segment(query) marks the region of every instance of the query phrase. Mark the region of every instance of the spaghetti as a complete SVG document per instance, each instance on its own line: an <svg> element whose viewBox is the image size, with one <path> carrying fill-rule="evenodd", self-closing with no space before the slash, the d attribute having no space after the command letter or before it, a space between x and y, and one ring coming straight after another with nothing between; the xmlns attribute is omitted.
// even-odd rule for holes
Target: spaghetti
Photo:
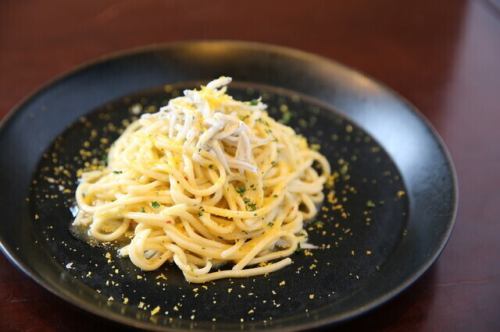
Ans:
<svg viewBox="0 0 500 332"><path fill-rule="evenodd" d="M83 173L76 191L76 199L79 211L73 224L88 227L89 237L104 242L125 239L127 244L118 251L121 256L128 256L134 265L145 271L156 270L166 262L175 262L189 282L200 283L222 278L255 276L272 272L292 263L290 256L298 247L315 248L307 240L307 233L303 227L304 221L315 216L318 204L323 200L322 186L330 172L330 166L325 157L309 148L306 139L298 135L290 128L272 119L266 112L266 106L260 99L249 102L237 101L226 93L226 88L232 79L228 77L220 77L198 90L185 90L183 96L171 100L155 114L146 114L130 125L112 146L109 152L107 167Z"/></svg>

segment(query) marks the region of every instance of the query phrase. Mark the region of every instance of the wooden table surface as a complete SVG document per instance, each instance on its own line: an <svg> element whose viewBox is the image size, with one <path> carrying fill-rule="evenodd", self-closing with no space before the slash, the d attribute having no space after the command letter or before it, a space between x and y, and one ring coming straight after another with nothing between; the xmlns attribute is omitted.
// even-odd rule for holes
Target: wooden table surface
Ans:
<svg viewBox="0 0 500 332"><path fill-rule="evenodd" d="M437 263L411 288L389 303L360 318L340 326L338 330L410 331L500 331L500 9L493 4L498 0L452 1L353 0L349 1L280 1L181 1L97 1L0 1L0 116L4 115L18 102L45 82L77 65L108 53L148 44L190 39L234 39L260 41L294 47L328 57L358 69L387 84L418 106L440 133L451 151L458 172L460 200L456 227L446 248ZM0 260L0 331L53 331L115 330L117 326L82 312L53 296L19 272L2 256Z"/></svg>

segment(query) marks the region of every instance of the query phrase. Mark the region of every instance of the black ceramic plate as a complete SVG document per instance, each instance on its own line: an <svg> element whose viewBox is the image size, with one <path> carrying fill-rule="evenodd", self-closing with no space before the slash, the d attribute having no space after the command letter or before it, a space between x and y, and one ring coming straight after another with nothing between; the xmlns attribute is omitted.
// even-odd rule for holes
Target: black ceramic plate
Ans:
<svg viewBox="0 0 500 332"><path fill-rule="evenodd" d="M330 61L298 51L260 44L227 42L191 42L155 47L118 55L80 68L48 85L25 101L3 122L0 133L0 180L2 220L0 224L0 239L3 252L14 264L41 285L65 300L97 315L136 327L161 330L207 329L217 330L262 329L304 329L341 321L363 313L395 296L421 276L438 257L451 232L456 206L455 176L449 156L435 132L411 105L385 87L361 74ZM320 250L296 252L293 256L293 264L275 273L255 278L220 280L203 285L187 283L172 264L154 272L140 272L128 260L117 257L113 248L91 247L72 236L69 230L77 170L87 163L101 163L105 150L137 112L152 112L172 97L222 74L235 78L229 93L247 101L261 95L272 116L290 125L306 137L327 156L338 176L335 186L324 190L329 196L316 219L308 225L312 242L321 246ZM150 313L157 305L160 309L156 316Z"/></svg>

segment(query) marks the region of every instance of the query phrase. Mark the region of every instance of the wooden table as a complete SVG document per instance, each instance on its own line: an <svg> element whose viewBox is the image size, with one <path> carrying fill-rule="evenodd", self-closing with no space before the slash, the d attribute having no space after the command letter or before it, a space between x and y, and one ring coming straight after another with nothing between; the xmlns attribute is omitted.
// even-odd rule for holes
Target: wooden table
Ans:
<svg viewBox="0 0 500 332"><path fill-rule="evenodd" d="M77 65L108 53L142 45L188 39L230 39L253 40L291 46L332 58L362 71L392 87L419 107L441 134L450 149L457 168L460 187L460 200L457 224L450 241L440 259L416 284L393 301L362 317L341 326L339 330L430 331L500 331L500 8L494 6L496 0L470 1L402 1L396 0L308 1L155 1L151 0L135 1L37 1L0 1L0 116L4 115L24 97L45 82ZM27 278L0 257L0 331L73 331L112 329L116 326L78 310L56 298Z"/></svg>

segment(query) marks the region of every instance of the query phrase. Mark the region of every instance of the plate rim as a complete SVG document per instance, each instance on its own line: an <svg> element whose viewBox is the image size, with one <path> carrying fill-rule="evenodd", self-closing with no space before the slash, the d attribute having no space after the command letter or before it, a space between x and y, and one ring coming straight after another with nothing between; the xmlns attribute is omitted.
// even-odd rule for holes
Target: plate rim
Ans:
<svg viewBox="0 0 500 332"><path fill-rule="evenodd" d="M363 305L335 316L331 316L316 320L311 320L292 329L307 329L341 323L355 318L365 314L393 299L399 294L411 286L435 263L442 253L448 242L455 226L459 199L459 187L456 169L450 152L443 139L431 123L416 106L396 91L378 80L365 73L330 58L291 47L261 42L223 39L213 40L190 40L162 43L155 43L121 50L105 54L83 62L43 82L30 92L13 106L0 120L0 132L10 124L20 112L24 106L58 83L91 67L123 57L149 53L184 47L214 44L222 44L248 48L263 51L270 51L281 56L295 56L302 59L315 61L330 67L335 66L350 74L354 74L367 79L375 84L403 103L431 133L443 155L451 175L452 199L451 213L442 238L439 244L430 257L416 270L396 287ZM2 234L0 234L0 249L8 261L43 288L59 298L81 309L107 320L138 328L159 331L182 331L186 329L159 325L154 325L115 313L111 315L105 315L94 306L71 296L48 284L16 256L16 248L8 248L4 243ZM269 326L265 328L271 331L285 331L290 329L286 327L275 327ZM190 330L197 331L202 329L195 328ZM325 103L325 102L312 97L316 100Z"/></svg>

